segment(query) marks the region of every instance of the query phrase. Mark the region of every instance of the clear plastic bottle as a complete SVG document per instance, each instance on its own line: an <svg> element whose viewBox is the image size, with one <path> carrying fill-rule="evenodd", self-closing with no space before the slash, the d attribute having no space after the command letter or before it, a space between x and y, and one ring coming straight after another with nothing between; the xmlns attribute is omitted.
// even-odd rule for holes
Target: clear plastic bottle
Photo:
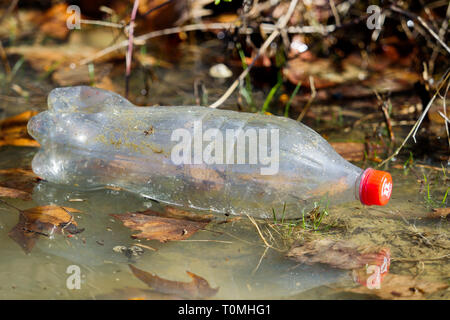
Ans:
<svg viewBox="0 0 450 320"><path fill-rule="evenodd" d="M371 169L363 170L346 161L318 134L307 126L288 118L214 109L196 106L162 107L137 107L117 94L96 88L82 86L53 89L48 98L48 110L33 117L28 124L28 132L41 143L41 148L34 158L32 164L33 171L42 178L50 182L88 189L116 186L168 204L223 213L242 214L266 218L284 212L286 218L300 217L303 209L309 209L321 200L331 204L347 201L358 200L367 205L385 205L389 200L392 188L392 180L389 173ZM214 161L207 157L200 162L182 163L174 161L173 154L180 142L172 136L177 129L193 135L189 141L191 151L195 154L215 156ZM261 162L250 162L253 135L244 136L244 144L239 144L237 135L227 137L227 132L250 132L254 130L260 147L265 147L266 158L257 150ZM217 148L211 153L211 141L217 141L215 133L224 137L222 155ZM200 122L204 141L197 145L194 137L198 136ZM275 155L270 164L274 170L269 170L268 155ZM273 135L264 142L261 132ZM245 161L237 159L241 151L245 153ZM204 139L208 131L210 140Z"/></svg>

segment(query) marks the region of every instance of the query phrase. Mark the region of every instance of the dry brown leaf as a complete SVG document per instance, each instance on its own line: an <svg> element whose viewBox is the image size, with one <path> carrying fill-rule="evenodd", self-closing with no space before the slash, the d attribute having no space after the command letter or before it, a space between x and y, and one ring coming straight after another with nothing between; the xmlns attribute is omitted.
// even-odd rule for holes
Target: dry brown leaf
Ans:
<svg viewBox="0 0 450 320"><path fill-rule="evenodd" d="M208 298L214 296L218 292L219 288L211 288L207 280L188 271L185 272L192 278L192 282L182 282L169 280L161 278L156 275L144 271L137 268L132 265L129 265L130 269L137 278L142 281L154 290L160 293L178 296L183 298L196 299Z"/></svg>
<svg viewBox="0 0 450 320"><path fill-rule="evenodd" d="M37 113L37 111L26 111L18 115L0 121L0 147L7 145L17 146L21 146L40 147L39 143L29 136L27 130L27 124L29 119Z"/></svg>
<svg viewBox="0 0 450 320"><path fill-rule="evenodd" d="M336 151L338 153L345 159L348 161L360 161L364 159L365 145L364 143L358 142L331 142L330 144Z"/></svg>
<svg viewBox="0 0 450 320"><path fill-rule="evenodd" d="M391 274L385 275L385 277L379 289L369 289L363 286L345 290L349 292L364 294L375 295L383 299L409 299L418 300L425 299L427 295L448 288L448 284L440 282L433 282L425 280L420 280L414 277L410 276Z"/></svg>
<svg viewBox="0 0 450 320"><path fill-rule="evenodd" d="M385 257L389 257L389 249L385 248L367 248L351 242L342 240L338 241L327 239L321 239L292 247L287 254L288 257L298 262L310 265L317 263L327 264L332 267L342 269L358 269L369 264L381 265Z"/></svg>
<svg viewBox="0 0 450 320"><path fill-rule="evenodd" d="M40 235L49 236L56 232L61 232L64 230L72 234L79 233L85 229L78 229L77 224L70 213L79 213L80 211L76 209L67 207L63 207L52 205L47 206L40 206L24 210L20 210L19 221L15 227L8 233L9 237L18 243L27 253L31 251Z"/></svg>
<svg viewBox="0 0 450 320"><path fill-rule="evenodd" d="M297 85L300 81L304 87L310 87L309 78L311 75L314 79L314 84L317 89L332 87L336 85L344 83L348 81L358 81L357 72L354 67L347 70L333 72L333 67L332 62L328 59L304 59L300 57L289 60L283 71L284 76L292 83Z"/></svg>
<svg viewBox="0 0 450 320"><path fill-rule="evenodd" d="M144 16L144 20L139 20L137 28L140 32L146 31L163 29L175 26L180 24L188 18L187 12L189 11L188 2L183 0L174 0L169 3L154 11ZM145 14L151 9L159 5L163 4L166 0L154 0L150 1L140 1L139 4L138 10L141 15ZM130 0L130 4L135 2Z"/></svg>
<svg viewBox="0 0 450 320"><path fill-rule="evenodd" d="M34 22L38 24L41 31L46 34L55 38L60 39L65 39L70 31L67 27L66 22L70 17L67 11L68 4L63 3L55 4L55 5L43 13L35 17Z"/></svg>
<svg viewBox="0 0 450 320"><path fill-rule="evenodd" d="M161 213L150 210L139 212L120 214L112 214L112 216L122 221L125 226L142 232L132 235L133 238L140 238L150 240L158 240L162 242L173 240L180 240L187 239L199 230L205 227L211 220L211 216L194 216L190 213L178 209L170 208L163 213Z"/></svg>
<svg viewBox="0 0 450 320"><path fill-rule="evenodd" d="M82 60L94 56L98 50L93 47L83 46L81 43L70 43L57 46L38 46L40 45L9 47L4 49L8 55L15 54L22 55L25 59L30 64L33 69L42 72L50 72L57 69L67 67L74 64L77 65ZM108 61L115 58L120 58L124 56L121 51L115 51L95 60L99 63Z"/></svg>
<svg viewBox="0 0 450 320"><path fill-rule="evenodd" d="M450 214L450 207L445 207L447 208L434 208L433 211L427 214L427 217L431 218L435 218L446 217Z"/></svg>
<svg viewBox="0 0 450 320"><path fill-rule="evenodd" d="M31 194L36 183L40 180L32 171L28 169L16 168L10 169L0 169L0 187L4 188L0 192L0 196L14 198L19 198L24 200L28 200L31 198Z"/></svg>
<svg viewBox="0 0 450 320"><path fill-rule="evenodd" d="M2 187L0 184L0 197L4 197L11 198L26 200L31 200L31 195L30 193L15 189L6 187Z"/></svg>
<svg viewBox="0 0 450 320"><path fill-rule="evenodd" d="M148 54L136 53L135 55L140 64L141 64L145 67L153 67L155 66L167 68L171 68L174 66L170 63L160 59L158 59Z"/></svg>
<svg viewBox="0 0 450 320"><path fill-rule="evenodd" d="M39 234L35 232L28 232L24 230L27 221L26 217L20 214L18 223L11 230L8 234L9 237L21 246L22 249L27 253L31 252L32 249L35 245L39 237Z"/></svg>
<svg viewBox="0 0 450 320"><path fill-rule="evenodd" d="M170 218L185 219L191 220L192 221L205 222L209 222L213 219L214 215L210 214L198 214L183 210L178 208L167 206L165 209L163 216ZM157 214L161 215L161 213L154 212Z"/></svg>

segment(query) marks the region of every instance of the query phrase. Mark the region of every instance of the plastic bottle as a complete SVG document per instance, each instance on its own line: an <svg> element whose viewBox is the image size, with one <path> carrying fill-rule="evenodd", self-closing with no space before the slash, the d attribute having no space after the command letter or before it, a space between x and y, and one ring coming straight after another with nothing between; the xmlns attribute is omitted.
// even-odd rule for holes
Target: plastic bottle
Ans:
<svg viewBox="0 0 450 320"><path fill-rule="evenodd" d="M346 161L318 134L307 126L288 118L214 109L196 106L162 107L137 107L117 94L96 88L82 86L53 89L48 98L48 110L33 117L28 124L28 131L42 145L32 162L33 171L42 178L50 182L88 189L93 189L114 186L166 203L183 207L233 214L246 214L257 217L270 218L275 213L290 218L302 216L302 210L309 210L319 202L328 204L358 200L367 205L385 205L389 200L392 189L392 179L389 173L372 169L363 170ZM179 150L183 134L190 134L189 149ZM255 149L255 141L241 143L257 136L259 150ZM217 142L222 135L222 154ZM251 155L255 156L255 150L259 158L251 160ZM245 159L237 159L244 152ZM189 150L192 154L184 158ZM198 161L198 154L204 158ZM185 160L180 164L180 157Z"/></svg>

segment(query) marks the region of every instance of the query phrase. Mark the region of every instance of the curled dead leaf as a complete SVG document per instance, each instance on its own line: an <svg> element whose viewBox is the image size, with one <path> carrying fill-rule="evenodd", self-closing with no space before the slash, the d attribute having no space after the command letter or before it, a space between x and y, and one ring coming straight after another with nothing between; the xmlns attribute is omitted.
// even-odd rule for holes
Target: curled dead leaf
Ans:
<svg viewBox="0 0 450 320"><path fill-rule="evenodd" d="M23 210L15 209L19 210L19 221L13 229L8 233L9 237L15 241L28 253L31 251L40 235L49 236L56 232L60 233L64 231L74 234L84 231L84 229L79 229L71 213L79 213L80 211L73 208L63 207L52 205L46 205Z"/></svg>
<svg viewBox="0 0 450 320"><path fill-rule="evenodd" d="M219 288L211 288L207 280L193 273L186 271L187 275L192 278L192 282L182 282L169 280L161 278L156 275L150 273L137 268L130 264L129 266L132 272L138 279L142 281L154 290L160 293L192 299L199 299L212 297L218 292Z"/></svg>
<svg viewBox="0 0 450 320"><path fill-rule="evenodd" d="M194 233L203 228L211 221L211 216L204 216L196 215L177 209L168 207L164 213L160 213L155 211L149 210L139 212L120 214L112 214L113 217L123 222L125 226L142 232L132 235L133 238L140 238L150 240L158 240L162 242L173 240L181 240L186 239L193 235Z"/></svg>

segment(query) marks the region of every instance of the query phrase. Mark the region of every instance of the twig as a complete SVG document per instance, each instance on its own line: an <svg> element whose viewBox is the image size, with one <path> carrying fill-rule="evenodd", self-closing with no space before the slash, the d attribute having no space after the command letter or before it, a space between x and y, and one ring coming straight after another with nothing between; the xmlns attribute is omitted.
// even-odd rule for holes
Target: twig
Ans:
<svg viewBox="0 0 450 320"><path fill-rule="evenodd" d="M333 32L337 29L336 25L316 25L312 26L291 26L289 27L284 29L287 33L296 34L309 34L316 33L324 35ZM272 32L277 29L277 26L272 24L268 24L262 23L260 27L264 32ZM343 26L342 24L341 27Z"/></svg>
<svg viewBox="0 0 450 320"><path fill-rule="evenodd" d="M448 79L450 74L449 70L447 70L446 73L447 73L445 79L443 79L435 93L420 117L419 117L417 126L414 128L413 133L413 138L416 143L416 141L415 136L422 122L430 108L435 99L439 93L441 89Z"/></svg>
<svg viewBox="0 0 450 320"><path fill-rule="evenodd" d="M18 208L13 205L12 205L5 201L1 199L0 198L0 203L2 203L7 206L16 210L20 213L21 213L23 212L24 211Z"/></svg>
<svg viewBox="0 0 450 320"><path fill-rule="evenodd" d="M391 119L389 113L387 105L386 107L386 102L384 101L383 100L377 91L376 90L374 91L377 98L379 100L381 104L381 109L383 113L388 131L389 133L390 140L392 143L395 139L394 132L393 132ZM388 98L388 100L390 104L390 100Z"/></svg>
<svg viewBox="0 0 450 320"><path fill-rule="evenodd" d="M139 0L135 0L131 15L131 18L129 26L129 31L128 48L126 56L126 74L125 81L126 79L125 93L125 97L128 97L129 87L129 81L131 70L131 64L133 48L133 44L134 28L136 15L139 4Z"/></svg>
<svg viewBox="0 0 450 320"><path fill-rule="evenodd" d="M387 108L385 103L383 103L381 107L386 123L388 129L390 140L391 142L395 141L395 136L392 127L391 119Z"/></svg>
<svg viewBox="0 0 450 320"><path fill-rule="evenodd" d="M258 263L254 270L253 270L251 274L254 275L256 273L260 266L262 261L266 254L269 248L270 247L266 247L263 253L260 258Z"/></svg>
<svg viewBox="0 0 450 320"><path fill-rule="evenodd" d="M316 96L316 91L314 82L314 78L311 76L309 77L311 92L311 96L307 102L305 106L297 119L300 123L308 111L312 103Z"/></svg>
<svg viewBox="0 0 450 320"><path fill-rule="evenodd" d="M1 42L0 40L0 57L3 63L6 74L9 75L11 74L11 68L7 58L7 55Z"/></svg>
<svg viewBox="0 0 450 320"><path fill-rule="evenodd" d="M450 86L450 82L449 80L444 96L442 97L443 101L443 106L444 114L442 114L439 110L439 114L447 121L445 121L445 125L447 136L449 147L450 150L450 142L449 125L450 121L447 117L447 111L446 102L447 96Z"/></svg>
<svg viewBox="0 0 450 320"><path fill-rule="evenodd" d="M176 27L159 30L135 37L134 42L135 44L144 42L153 38L168 35L175 34L180 32L197 31L211 30L218 29L226 29L235 26L235 25L228 23L213 23L209 24L194 24L181 27ZM106 48L98 52L93 56L82 60L78 63L81 65L84 65L93 61L101 57L117 50L128 46L129 42L125 40L119 43Z"/></svg>
<svg viewBox="0 0 450 320"><path fill-rule="evenodd" d="M13 0L10 4L9 6L0 18L0 24L6 16L7 16L14 10L18 3L18 0Z"/></svg>
<svg viewBox="0 0 450 320"><path fill-rule="evenodd" d="M247 216L252 223L253 223L256 228L258 233L263 241L266 247L274 248L266 241L266 240L263 235L258 225L254 219L254 218L250 216L247 213Z"/></svg>
<svg viewBox="0 0 450 320"><path fill-rule="evenodd" d="M125 27L125 24L121 23L115 23L106 21L98 20L93 20L81 19L80 22L82 24L98 25L103 26L115 28L119 28L120 29Z"/></svg>
<svg viewBox="0 0 450 320"><path fill-rule="evenodd" d="M216 102L208 107L214 108L218 107L225 102L238 86L241 81L245 78L259 57L264 54L264 53L269 46L280 34L280 30L284 29L291 17L298 2L298 0L292 0L286 14L280 18L276 26L276 30L268 37L260 48L250 64L233 83L230 87Z"/></svg>
<svg viewBox="0 0 450 320"><path fill-rule="evenodd" d="M387 158L379 164L378 163L377 167L380 167L389 161L399 153L411 136L413 136L413 137L415 141L415 135L426 114L431 106L436 97L441 89L448 79L450 74L449 70L447 70L445 78L442 80L438 88L433 96L430 100L427 106L408 134L407 136L401 144L392 155Z"/></svg>
<svg viewBox="0 0 450 320"><path fill-rule="evenodd" d="M64 225L61 229L61 230L64 235L64 229L65 229L70 225L71 225L74 220L74 218L71 212L65 208L61 206L59 207L66 212L70 216L70 220L68 222L64 223Z"/></svg>
<svg viewBox="0 0 450 320"><path fill-rule="evenodd" d="M444 38L449 24L450 16L450 2L447 7L446 16L443 20L441 27L438 34L440 38ZM436 47L434 47L431 56L429 64L430 73L432 74L434 70L435 62L436 59L438 55L438 51Z"/></svg>
<svg viewBox="0 0 450 320"><path fill-rule="evenodd" d="M153 31L136 37L134 39L134 44L136 45L141 44L146 41L157 37L180 33L181 32L201 31L237 28L236 23L207 23L209 24L200 23L198 24L193 24L180 27L176 27ZM315 33L324 35L336 31L336 25L330 25L324 26L320 25L318 26L289 27L284 29L287 33L296 34L313 34ZM112 52L128 46L128 41L124 40L116 44L101 50L91 57L83 59L78 63L82 65L89 63ZM270 24L261 24L259 29L266 33L272 33L277 30L277 26ZM251 34L255 32L252 28L240 28L239 31L242 34ZM341 27L348 26L346 25L342 25Z"/></svg>
<svg viewBox="0 0 450 320"><path fill-rule="evenodd" d="M139 243L136 243L133 245L137 246L148 249L148 250L157 251L157 249L150 246Z"/></svg>
<svg viewBox="0 0 450 320"><path fill-rule="evenodd" d="M338 26L342 25L341 24L340 17L339 18L339 13L337 11L334 0L329 0L330 4L331 10L335 19L337 27Z"/></svg>
<svg viewBox="0 0 450 320"><path fill-rule="evenodd" d="M391 5L390 8L393 11L399 13L417 21L431 34L446 51L450 54L450 49L442 40L428 25L421 17L409 12L405 11L398 7L394 5Z"/></svg>

